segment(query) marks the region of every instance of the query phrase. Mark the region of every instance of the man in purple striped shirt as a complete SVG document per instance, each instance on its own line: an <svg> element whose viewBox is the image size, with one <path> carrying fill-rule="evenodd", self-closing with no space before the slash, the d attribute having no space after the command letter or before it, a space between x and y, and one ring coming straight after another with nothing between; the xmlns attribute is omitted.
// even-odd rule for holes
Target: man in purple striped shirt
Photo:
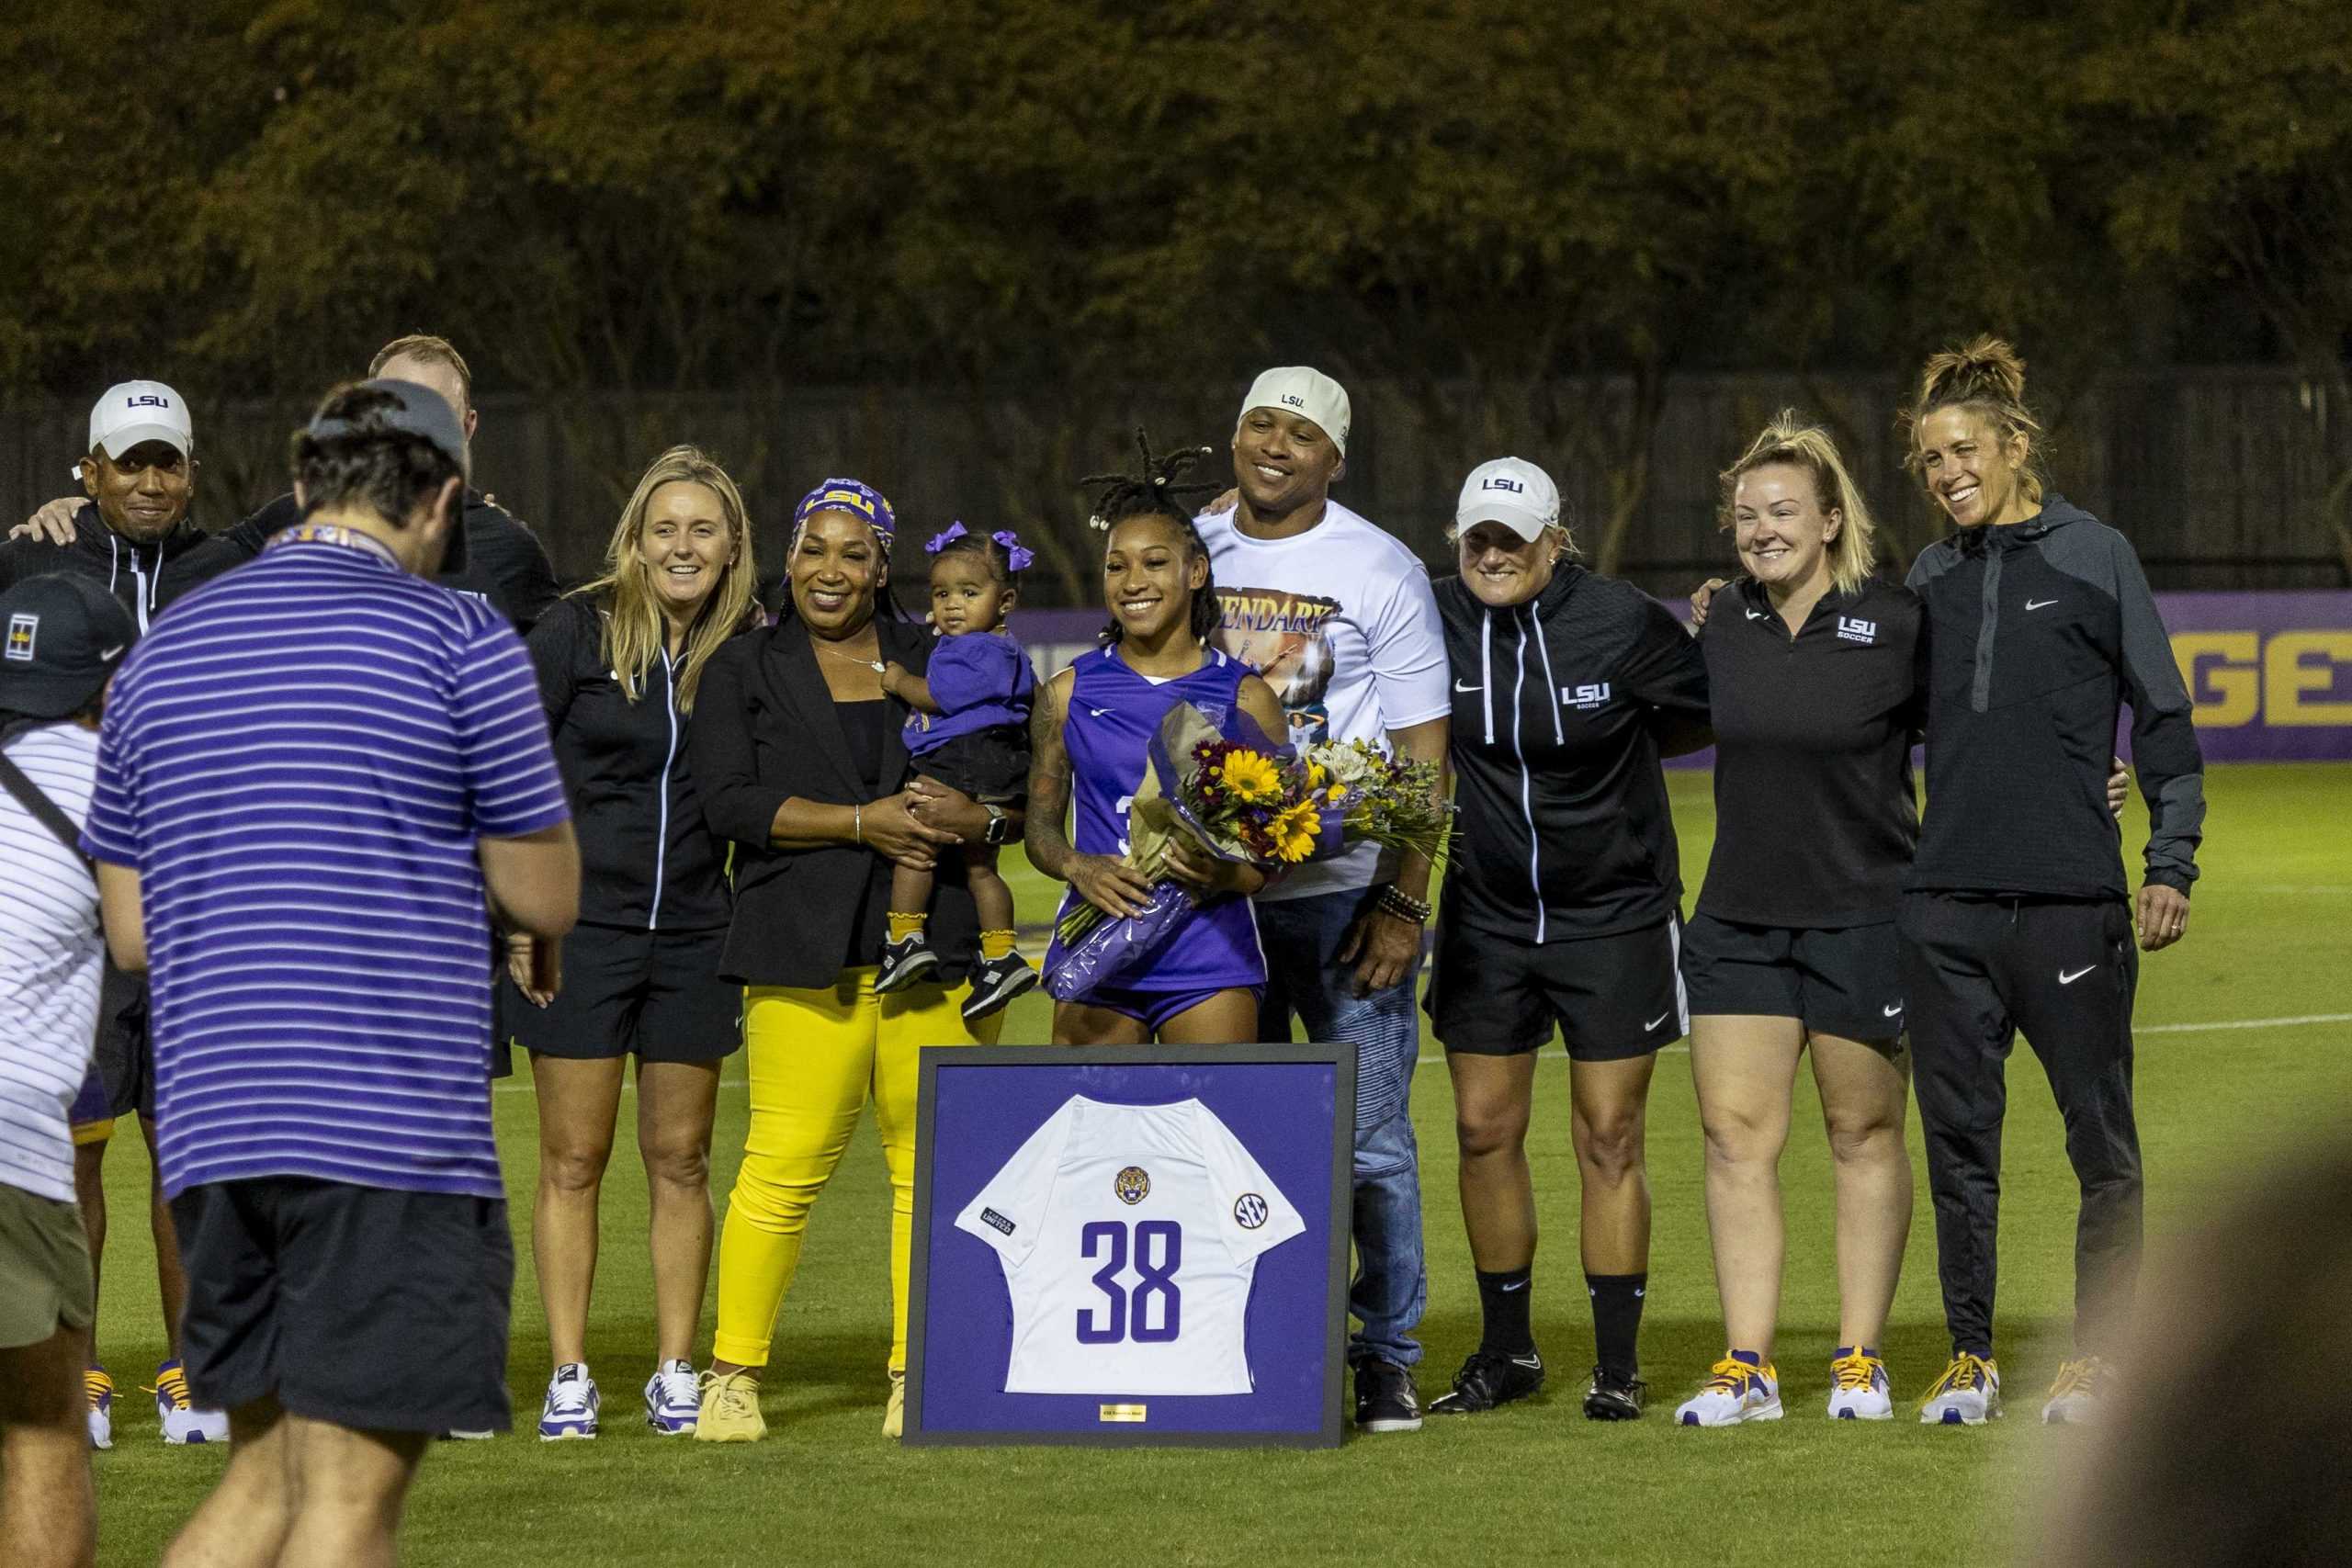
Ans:
<svg viewBox="0 0 2352 1568"><path fill-rule="evenodd" d="M250 566L189 594L127 659L109 704L85 845L97 860L107 942L122 968L151 973L161 1171L190 1280L183 1333L186 1371L199 1401L229 1410L233 1450L228 1471L164 1560L390 1562L401 1504L434 1433L509 1424L504 1369L513 1260L489 1102L491 915L552 945L577 913L579 861L527 653L495 610L431 582L462 505L466 446L455 413L435 390L379 379L331 392L292 446L302 517Z"/></svg>

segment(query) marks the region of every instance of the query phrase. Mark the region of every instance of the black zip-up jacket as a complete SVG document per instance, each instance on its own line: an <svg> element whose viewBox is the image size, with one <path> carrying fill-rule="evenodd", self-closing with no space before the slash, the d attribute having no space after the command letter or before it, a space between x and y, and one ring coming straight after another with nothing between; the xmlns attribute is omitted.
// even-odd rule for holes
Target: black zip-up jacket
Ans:
<svg viewBox="0 0 2352 1568"><path fill-rule="evenodd" d="M2131 751L2153 821L2145 853L2145 879L2187 892L2194 880L2204 808L2199 752L2189 699L2135 550L2122 535L2052 492L2039 515L2019 525L1963 529L1922 551L1906 580L1928 610L1928 810L1906 888L2078 898L2126 897L2119 825L2104 795L2121 703L2132 707Z"/></svg>
<svg viewBox="0 0 2352 1568"><path fill-rule="evenodd" d="M604 656L605 604L575 598L559 601L540 620L528 639L555 752L571 805L582 860L582 921L637 930L687 931L724 928L732 914L723 870L723 847L708 826L692 775L688 746L689 717L677 707L675 681L684 671L659 654L633 704Z"/></svg>
<svg viewBox="0 0 2352 1568"><path fill-rule="evenodd" d="M1455 576L1434 583L1453 683L1451 750L1458 813L1443 888L1442 919L1521 942L1542 943L1619 933L1656 924L1678 910L1681 892L1678 848L1658 759L1699 749L1710 740L1707 676L1698 646L1672 614L1634 587L1564 562L1533 602L1491 610Z"/></svg>
<svg viewBox="0 0 2352 1568"><path fill-rule="evenodd" d="M465 555L459 565L435 579L442 585L488 601L525 637L559 595L557 581L547 554L530 527L469 487L463 513ZM165 605L205 582L257 557L272 536L300 519L291 493L278 497L207 542L204 547L174 562L162 590Z"/></svg>
<svg viewBox="0 0 2352 1568"><path fill-rule="evenodd" d="M0 543L0 591L29 577L62 571L101 581L131 613L142 634L171 596L163 581L210 538L184 519L158 542L142 546L117 533L104 522L95 501L82 505L74 514L75 536L70 544L57 547L31 535Z"/></svg>

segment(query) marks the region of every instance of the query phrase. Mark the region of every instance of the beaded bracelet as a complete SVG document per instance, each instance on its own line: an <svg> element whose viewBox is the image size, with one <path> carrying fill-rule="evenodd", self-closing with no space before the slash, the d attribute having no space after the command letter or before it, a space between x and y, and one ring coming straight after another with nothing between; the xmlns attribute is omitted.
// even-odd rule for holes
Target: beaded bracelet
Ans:
<svg viewBox="0 0 2352 1568"><path fill-rule="evenodd" d="M1379 908L1391 916L1419 925L1426 925L1433 908L1430 903L1404 894L1392 884L1382 888L1377 900Z"/></svg>

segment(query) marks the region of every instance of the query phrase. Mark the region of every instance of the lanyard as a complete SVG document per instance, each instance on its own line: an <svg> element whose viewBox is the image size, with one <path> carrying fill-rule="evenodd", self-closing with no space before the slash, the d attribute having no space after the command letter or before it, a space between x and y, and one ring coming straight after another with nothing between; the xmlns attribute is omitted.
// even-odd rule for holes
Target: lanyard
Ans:
<svg viewBox="0 0 2352 1568"><path fill-rule="evenodd" d="M398 570L405 570L393 551L385 544L370 536L341 525L318 523L303 523L285 529L269 541L266 548L275 549L290 543L322 543L374 554L383 561Z"/></svg>

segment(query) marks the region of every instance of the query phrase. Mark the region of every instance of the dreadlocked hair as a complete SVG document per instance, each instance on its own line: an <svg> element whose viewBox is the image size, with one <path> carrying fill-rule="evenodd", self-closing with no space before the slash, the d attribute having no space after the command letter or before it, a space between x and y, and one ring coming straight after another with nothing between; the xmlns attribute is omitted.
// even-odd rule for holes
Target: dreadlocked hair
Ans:
<svg viewBox="0 0 2352 1568"><path fill-rule="evenodd" d="M1210 495L1222 488L1216 480L1187 480L1187 474L1216 453L1212 446L1187 447L1155 456L1146 431L1139 427L1133 434L1140 462L1139 472L1086 475L1080 483L1095 491L1088 525L1107 534L1120 523L1145 516L1168 519L1178 532L1191 558L1209 561L1208 550L1193 521L1193 508L1185 498ZM1222 615L1212 571L1192 595L1188 623L1196 640L1207 645L1219 624ZM1114 617L1098 636L1103 647L1119 642L1124 630Z"/></svg>
<svg viewBox="0 0 2352 1568"><path fill-rule="evenodd" d="M2007 342L1990 334L1981 334L1964 345L1933 355L1923 367L1917 398L1901 418L1906 438L1905 468L1921 479L1919 429L1929 415L1945 408L1962 407L1984 418L2004 447L2021 438L2026 447L2018 482L2028 500L2040 502L2045 491L2043 462L2047 442L2041 423L2024 401L2026 363Z"/></svg>

